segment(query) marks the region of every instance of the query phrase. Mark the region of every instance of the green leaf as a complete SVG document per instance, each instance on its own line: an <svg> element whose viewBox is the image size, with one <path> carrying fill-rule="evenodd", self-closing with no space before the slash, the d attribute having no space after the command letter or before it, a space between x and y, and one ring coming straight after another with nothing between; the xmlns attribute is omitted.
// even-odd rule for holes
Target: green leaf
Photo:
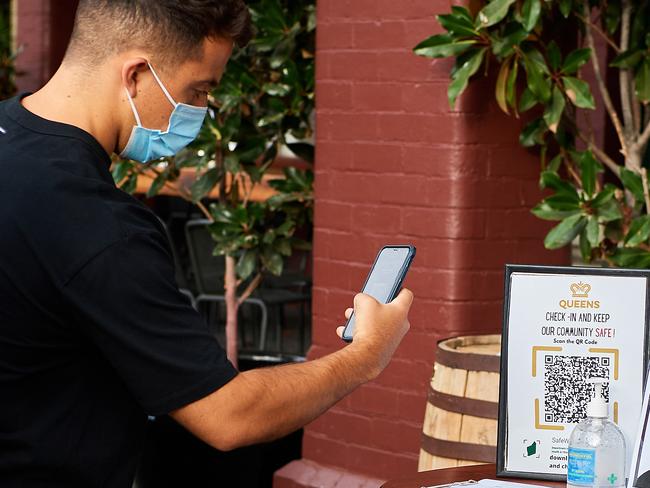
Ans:
<svg viewBox="0 0 650 488"><path fill-rule="evenodd" d="M644 56L643 50L639 49L632 49L622 53L618 55L610 62L609 66L614 67L625 69L633 69L643 60Z"/></svg>
<svg viewBox="0 0 650 488"><path fill-rule="evenodd" d="M598 247L600 242L600 229L598 221L596 217L592 215L588 217L588 221L585 228L586 234L588 241L592 247Z"/></svg>
<svg viewBox="0 0 650 488"><path fill-rule="evenodd" d="M543 116L545 122L551 132L556 133L565 107L565 101L562 93L556 85L553 89L553 93L551 103L546 106Z"/></svg>
<svg viewBox="0 0 650 488"><path fill-rule="evenodd" d="M511 107L512 107L515 112L515 115L517 115L516 91L516 83L519 67L517 59L514 59L513 64L510 70L506 84L506 104Z"/></svg>
<svg viewBox="0 0 650 488"><path fill-rule="evenodd" d="M251 276L256 267L257 257L257 251L253 250L245 250L239 259L236 266L236 271L238 276L243 280L245 280Z"/></svg>
<svg viewBox="0 0 650 488"><path fill-rule="evenodd" d="M540 188L543 189L549 188L557 192L569 195L573 197L577 200L579 200L578 194L574 186L570 183L562 179L557 173L550 171L543 171L540 176Z"/></svg>
<svg viewBox="0 0 650 488"><path fill-rule="evenodd" d="M627 247L635 247L647 241L650 236L650 216L646 215L633 219L624 241Z"/></svg>
<svg viewBox="0 0 650 488"><path fill-rule="evenodd" d="M290 237L294 234L296 226L295 220L288 219L280 225L276 230L277 234L286 237Z"/></svg>
<svg viewBox="0 0 650 488"><path fill-rule="evenodd" d="M597 214L598 218L605 222L609 222L621 219L623 215L616 200L612 199L599 206L597 210Z"/></svg>
<svg viewBox="0 0 650 488"><path fill-rule="evenodd" d="M499 22L507 15L509 8L516 0L492 0L479 12L477 19L480 23L480 27L489 27Z"/></svg>
<svg viewBox="0 0 650 488"><path fill-rule="evenodd" d="M265 247L261 257L262 258L262 262L265 268L274 275L279 276L282 274L283 266L283 259L281 254L270 247Z"/></svg>
<svg viewBox="0 0 650 488"><path fill-rule="evenodd" d="M226 171L235 174L241 171L242 167L236 154L231 153L226 156L224 160L224 164Z"/></svg>
<svg viewBox="0 0 650 488"><path fill-rule="evenodd" d="M641 176L625 168L620 168L620 178L624 185L625 189L631 192L634 196L637 202L644 203L644 196L643 185L642 181Z"/></svg>
<svg viewBox="0 0 650 488"><path fill-rule="evenodd" d="M521 25L516 22L512 22L507 25L503 36L499 37L495 35L491 36L492 40L492 50L495 55L500 58L510 56L514 51L514 47L520 45L522 41L524 41L529 34Z"/></svg>
<svg viewBox="0 0 650 488"><path fill-rule="evenodd" d="M536 61L525 53L523 57L527 76L527 84L529 89L539 101L546 102L551 98L551 91L548 80L545 78L542 70Z"/></svg>
<svg viewBox="0 0 650 488"><path fill-rule="evenodd" d="M522 113L527 111L536 105L537 105L538 101L532 91L527 87L523 92L519 102L519 112Z"/></svg>
<svg viewBox="0 0 650 488"><path fill-rule="evenodd" d="M526 56L530 59L530 61L534 63L543 74L549 75L550 73L545 58L542 54L538 49L534 48L526 47L525 52Z"/></svg>
<svg viewBox="0 0 650 488"><path fill-rule="evenodd" d="M462 17L471 22L473 21L472 17L470 13L465 7L459 6L452 6L451 9L453 14L457 16L458 17Z"/></svg>
<svg viewBox="0 0 650 488"><path fill-rule="evenodd" d="M419 43L414 49L415 54L426 57L435 58L441 58L461 55L478 42L472 39L468 40L462 40L458 41L447 34L435 35Z"/></svg>
<svg viewBox="0 0 650 488"><path fill-rule="evenodd" d="M561 71L564 74L573 74L591 58L591 48L581 48L573 51L567 56L563 64Z"/></svg>
<svg viewBox="0 0 650 488"><path fill-rule="evenodd" d="M587 263L591 262L592 247L589 241L587 234L587 226L580 232L579 245L582 260Z"/></svg>
<svg viewBox="0 0 650 488"><path fill-rule="evenodd" d="M574 210L560 210L554 207L545 200L534 207L531 211L535 216L541 219L545 220L549 220L553 221L562 220L567 217L580 213L579 205L576 204Z"/></svg>
<svg viewBox="0 0 650 488"><path fill-rule="evenodd" d="M191 188L192 201L195 203L199 201L208 194L209 194L223 176L223 171L217 167L210 169L201 175L194 183Z"/></svg>
<svg viewBox="0 0 650 488"><path fill-rule="evenodd" d="M291 87L289 85L281 83L266 83L262 88L265 93L272 96L281 96L279 97L285 96L291 91Z"/></svg>
<svg viewBox="0 0 650 488"><path fill-rule="evenodd" d="M274 244L274 249L282 255L288 257L292 255L292 248L290 239L283 238L285 239L277 239Z"/></svg>
<svg viewBox="0 0 650 488"><path fill-rule="evenodd" d="M457 15L453 12L452 14L442 15L438 15L437 19L443 28L444 28L451 34L458 36L478 36L478 33L475 29L472 21L467 19L464 15Z"/></svg>
<svg viewBox="0 0 650 488"><path fill-rule="evenodd" d="M474 75L481 65L487 48L480 48L482 49L473 50L467 53L462 58L458 58L457 63L461 62L453 76L453 79L448 88L448 97L450 106L453 108L457 97L464 91L467 86L469 78Z"/></svg>
<svg viewBox="0 0 650 488"><path fill-rule="evenodd" d="M574 77L566 76L562 78L564 84L565 92L567 96L575 106L588 109L595 109L595 103L588 83Z"/></svg>
<svg viewBox="0 0 650 488"><path fill-rule="evenodd" d="M507 86L507 82L509 77L510 71L510 65L513 58L509 58L502 63L498 74L495 89L495 94L496 100L498 105L504 113L509 114L506 97Z"/></svg>
<svg viewBox="0 0 650 488"><path fill-rule="evenodd" d="M275 240L277 236L277 231L274 229L271 229L267 230L263 237L262 242L265 244L272 244Z"/></svg>
<svg viewBox="0 0 650 488"><path fill-rule="evenodd" d="M617 187L611 184L606 184L602 191L592 200L591 200L590 204L592 208L598 208L612 199L616 193Z"/></svg>
<svg viewBox="0 0 650 488"><path fill-rule="evenodd" d="M550 65L553 71L557 71L560 67L562 62L562 57L561 52L556 42L553 40L547 45L547 54Z"/></svg>
<svg viewBox="0 0 650 488"><path fill-rule="evenodd" d="M547 249L557 249L570 243L582 230L585 227L587 219L581 214L577 214L568 217L563 220L548 233L544 241L544 244Z"/></svg>
<svg viewBox="0 0 650 488"><path fill-rule="evenodd" d="M278 43L273 52L269 58L269 64L272 69L277 69L282 67L289 59L289 58L296 46L295 41L292 37L287 37Z"/></svg>
<svg viewBox="0 0 650 488"><path fill-rule="evenodd" d="M267 115L258 119L257 123L258 127L265 127L275 123L277 123L283 120L285 115L282 111L277 113Z"/></svg>
<svg viewBox="0 0 650 488"><path fill-rule="evenodd" d="M588 197L592 197L596 186L597 174L603 172L602 165L593 156L592 152L588 150L583 152L579 160L581 172L582 187Z"/></svg>
<svg viewBox="0 0 650 488"><path fill-rule="evenodd" d="M137 187L138 176L136 173L132 173L128 178L120 187L122 190L129 194L133 194L135 191Z"/></svg>
<svg viewBox="0 0 650 488"><path fill-rule="evenodd" d="M650 102L650 58L647 54L645 59L639 68L636 74L635 79L635 84L636 94L638 98L641 102L646 103Z"/></svg>
<svg viewBox="0 0 650 488"><path fill-rule="evenodd" d="M569 16L572 8L572 0L559 0L559 6L561 14L566 18Z"/></svg>
<svg viewBox="0 0 650 488"><path fill-rule="evenodd" d="M604 21L608 34L613 35L617 31L621 16L621 5L619 1L608 1L607 4L604 15Z"/></svg>
<svg viewBox="0 0 650 488"><path fill-rule="evenodd" d="M128 173L133 167L133 163L124 159L123 161L119 161L113 165L112 175L114 180L117 185L126 177Z"/></svg>
<svg viewBox="0 0 650 488"><path fill-rule="evenodd" d="M551 172L557 173L563 160L562 154L561 153L557 155L548 163L548 165L546 169Z"/></svg>
<svg viewBox="0 0 650 488"><path fill-rule="evenodd" d="M541 10L541 0L525 0L523 6L522 11L522 15L524 23L524 28L529 32L533 30L537 24L540 16Z"/></svg>
<svg viewBox="0 0 650 488"><path fill-rule="evenodd" d="M170 172L169 167L159 174L158 174L148 189L146 194L147 198L151 198L159 193L159 192L167 181L169 177Z"/></svg>
<svg viewBox="0 0 650 488"><path fill-rule="evenodd" d="M577 193L574 192L573 194L563 192L559 192L546 198L544 201L549 207L559 211L572 211L580 210L581 206L581 203Z"/></svg>
<svg viewBox="0 0 650 488"><path fill-rule="evenodd" d="M267 35L258 36L251 40L251 41L248 45L260 52L267 52L272 50L285 36L281 33L276 33Z"/></svg>
<svg viewBox="0 0 650 488"><path fill-rule="evenodd" d="M472 16L469 11L465 7L459 6L452 6L451 9L453 14L457 16L457 17L461 17L465 19L470 22L474 22Z"/></svg>
<svg viewBox="0 0 650 488"><path fill-rule="evenodd" d="M543 119L541 118L537 118L527 124L521 132L519 140L521 145L525 147L532 147L532 146L544 143L544 135L548 129Z"/></svg>
<svg viewBox="0 0 650 488"><path fill-rule="evenodd" d="M618 248L612 257L612 261L618 266L623 267L646 268L650 267L650 252L637 248Z"/></svg>

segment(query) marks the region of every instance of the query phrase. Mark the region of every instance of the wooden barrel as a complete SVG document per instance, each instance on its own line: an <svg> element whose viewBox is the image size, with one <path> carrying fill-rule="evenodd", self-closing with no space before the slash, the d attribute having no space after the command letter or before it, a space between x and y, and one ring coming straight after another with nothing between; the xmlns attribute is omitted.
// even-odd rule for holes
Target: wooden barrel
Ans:
<svg viewBox="0 0 650 488"><path fill-rule="evenodd" d="M496 452L500 359L500 335L483 335L461 337L444 340L438 343L436 361L428 395L419 461L419 471L476 464L496 462Z"/></svg>

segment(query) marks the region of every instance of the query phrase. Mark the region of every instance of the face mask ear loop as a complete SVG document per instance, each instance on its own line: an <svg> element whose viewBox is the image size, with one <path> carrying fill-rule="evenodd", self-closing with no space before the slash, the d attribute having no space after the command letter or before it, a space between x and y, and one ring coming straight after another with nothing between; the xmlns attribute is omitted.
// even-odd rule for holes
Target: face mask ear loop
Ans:
<svg viewBox="0 0 650 488"><path fill-rule="evenodd" d="M141 121L137 110L130 94L127 88L125 86L125 91L133 113L137 124L140 127L142 127Z"/></svg>
<svg viewBox="0 0 650 488"><path fill-rule="evenodd" d="M148 65L154 77L165 95L172 105L175 107L178 105L176 101L172 98L170 94L160 79L150 63L148 63Z"/></svg>

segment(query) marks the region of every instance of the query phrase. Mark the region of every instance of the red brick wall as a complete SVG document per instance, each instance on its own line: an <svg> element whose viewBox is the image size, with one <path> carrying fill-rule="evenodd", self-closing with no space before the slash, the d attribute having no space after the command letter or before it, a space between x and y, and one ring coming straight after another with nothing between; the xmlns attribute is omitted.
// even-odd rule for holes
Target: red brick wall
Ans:
<svg viewBox="0 0 650 488"><path fill-rule="evenodd" d="M416 43L440 29L433 15L450 9L448 0L322 0L318 1L316 195L314 266L314 335L310 358L316 358L343 346L334 331L362 283L378 248L387 243L414 243L419 250L406 285L417 295L411 314L412 327L387 370L374 382L362 387L305 429L303 471L298 463L276 476L276 486L314 486L314 466L325 465L384 479L416 471L427 386L432 371L435 344L439 339L464 334L500 331L504 263L567 264L569 253L544 251L542 241L550 226L534 218L529 210L541 197L537 184L539 164L536 156L518 146L519 123L498 111L489 83L473 83L454 111L449 109L445 93L451 64L448 60L432 61L414 56L411 50Z"/></svg>
<svg viewBox="0 0 650 488"><path fill-rule="evenodd" d="M57 69L63 57L73 25L76 8L77 0L17 0L14 5L17 10L15 15L16 43L19 49L19 54L16 60L16 67L19 74L16 81L19 91L36 91L45 84Z"/></svg>

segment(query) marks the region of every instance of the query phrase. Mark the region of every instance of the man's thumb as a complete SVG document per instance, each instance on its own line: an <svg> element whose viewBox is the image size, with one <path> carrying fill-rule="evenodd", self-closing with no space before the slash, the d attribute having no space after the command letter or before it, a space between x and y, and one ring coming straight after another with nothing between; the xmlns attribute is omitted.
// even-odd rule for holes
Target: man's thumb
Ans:
<svg viewBox="0 0 650 488"><path fill-rule="evenodd" d="M407 309L411 307L414 297L413 293L408 289L404 288L398 295L391 303Z"/></svg>

